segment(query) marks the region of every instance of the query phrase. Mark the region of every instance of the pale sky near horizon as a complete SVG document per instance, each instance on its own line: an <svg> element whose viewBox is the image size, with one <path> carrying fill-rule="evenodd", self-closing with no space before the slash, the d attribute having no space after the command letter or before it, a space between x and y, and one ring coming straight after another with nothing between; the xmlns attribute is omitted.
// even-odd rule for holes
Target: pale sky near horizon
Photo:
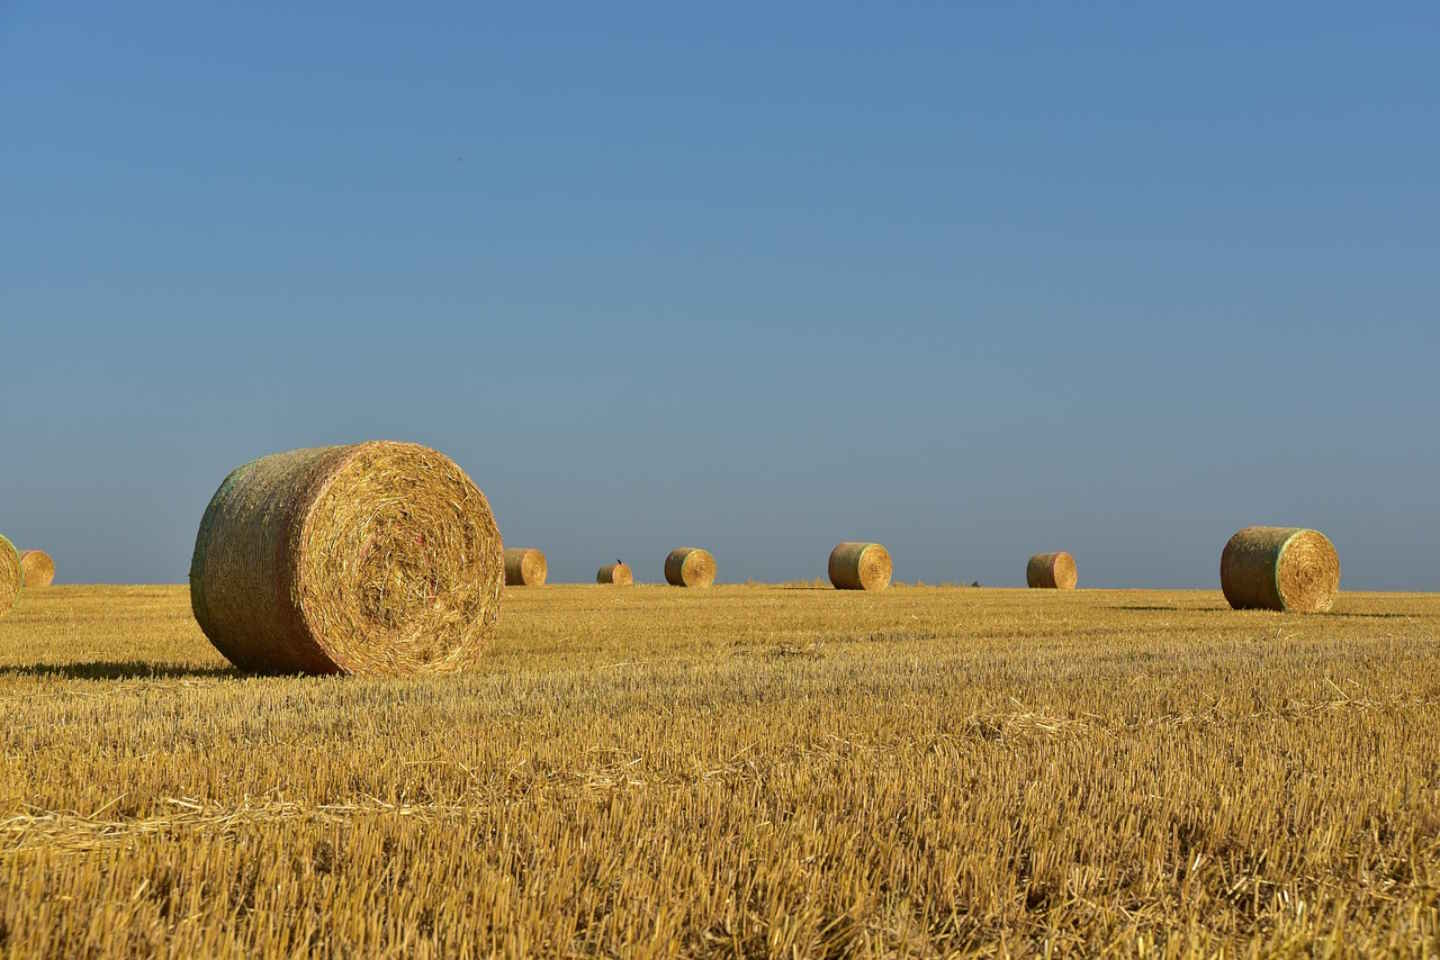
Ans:
<svg viewBox="0 0 1440 960"><path fill-rule="evenodd" d="M1021 585L1029 553L1064 548L1077 555L1082 586L1216 586L1220 549L1233 530L1253 522L1315 526L1337 543L1348 588L1440 590L1440 457L1432 374L1440 355L1440 8L1432 3L1175 5L742 3L698 10L658 3L516 5L332 3L0 3L0 533L55 554L63 582L182 582L204 505L230 468L270 451L373 438L423 441L453 456L489 495L507 543L545 548L554 580L586 580L617 555L655 582L671 546L710 546L724 581L819 578L837 540L880 539L895 556L897 579Z"/></svg>

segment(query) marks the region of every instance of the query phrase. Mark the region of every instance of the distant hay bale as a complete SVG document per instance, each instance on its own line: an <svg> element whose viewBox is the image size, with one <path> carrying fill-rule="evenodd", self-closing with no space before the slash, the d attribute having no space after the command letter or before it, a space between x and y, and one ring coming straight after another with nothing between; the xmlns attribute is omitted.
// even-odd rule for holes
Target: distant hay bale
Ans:
<svg viewBox="0 0 1440 960"><path fill-rule="evenodd" d="M699 588L710 587L715 581L717 570L716 562L712 554L703 548L689 547L682 547L671 551L665 559L664 572L667 583L676 586Z"/></svg>
<svg viewBox="0 0 1440 960"><path fill-rule="evenodd" d="M504 552L505 582L507 586L544 586L548 575L548 566L544 553L537 548L506 548Z"/></svg>
<svg viewBox="0 0 1440 960"><path fill-rule="evenodd" d="M884 545L867 542L842 542L835 547L829 557L828 569L830 581L837 589L880 590L889 587L894 567L891 558Z"/></svg>
<svg viewBox="0 0 1440 960"><path fill-rule="evenodd" d="M19 560L22 572L23 582L26 588L48 587L53 583L56 571L53 558L43 550L32 549L19 552Z"/></svg>
<svg viewBox="0 0 1440 960"><path fill-rule="evenodd" d="M625 586L633 584L633 574L630 567L621 561L599 567L596 579L598 584Z"/></svg>
<svg viewBox="0 0 1440 960"><path fill-rule="evenodd" d="M486 497L454 462L434 450L410 443L370 442L300 450L260 458L231 472L214 496L200 524L190 574L192 609L203 631L221 653L243 670L268 673L426 674L454 672L476 664L498 618L504 573L501 537Z"/></svg>
<svg viewBox="0 0 1440 960"><path fill-rule="evenodd" d="M1299 612L1322 612L1331 608L1339 588L1340 564L1335 547L1324 534L1311 529L1252 526L1236 532L1227 543L1222 554L1220 570L1222 590L1233 609L1258 609Z"/></svg>
<svg viewBox="0 0 1440 960"><path fill-rule="evenodd" d="M1067 552L1061 551L1034 555L1028 560L1026 572L1027 583L1030 588L1074 589L1078 580L1077 569L1073 556Z"/></svg>
<svg viewBox="0 0 1440 960"><path fill-rule="evenodd" d="M19 555L12 543L4 536L0 534L0 617L5 616L12 608L23 586L23 577Z"/></svg>

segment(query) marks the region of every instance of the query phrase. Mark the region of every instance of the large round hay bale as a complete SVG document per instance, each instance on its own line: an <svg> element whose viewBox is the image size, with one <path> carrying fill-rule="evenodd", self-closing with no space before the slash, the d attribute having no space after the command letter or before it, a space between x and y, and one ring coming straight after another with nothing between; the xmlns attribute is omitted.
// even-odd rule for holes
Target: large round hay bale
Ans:
<svg viewBox="0 0 1440 960"><path fill-rule="evenodd" d="M1028 561L1026 572L1027 585L1031 588L1074 589L1078 580L1077 569L1073 556L1064 551L1033 555Z"/></svg>
<svg viewBox="0 0 1440 960"><path fill-rule="evenodd" d="M1339 588L1340 564L1335 547L1324 534L1311 529L1253 526L1236 532L1226 544L1221 558L1220 575L1223 592L1232 608L1303 612L1320 612L1331 608Z"/></svg>
<svg viewBox="0 0 1440 960"><path fill-rule="evenodd" d="M537 548L505 548L504 553L505 580L506 586L543 586L547 580L548 566L544 553Z"/></svg>
<svg viewBox="0 0 1440 960"><path fill-rule="evenodd" d="M409 443L369 442L352 445L298 450L260 458L231 472L212 499L199 528L190 574L192 608L202 630L220 652L243 670L269 673L343 673L392 675L453 672L476 663L498 618L504 574L501 538L486 497L454 462L432 449Z"/></svg>
<svg viewBox="0 0 1440 960"><path fill-rule="evenodd" d="M53 559L46 551L35 549L20 551L19 558L24 586L28 588L45 587L52 585L56 571Z"/></svg>
<svg viewBox="0 0 1440 960"><path fill-rule="evenodd" d="M23 586L23 577L18 553L12 543L4 536L0 534L0 617L6 615L12 608Z"/></svg>
<svg viewBox="0 0 1440 960"><path fill-rule="evenodd" d="M682 547L671 551L666 558L664 566L664 573L667 583L676 586L700 588L710 587L715 581L717 570L716 562L712 554L703 548L689 547Z"/></svg>
<svg viewBox="0 0 1440 960"><path fill-rule="evenodd" d="M891 557L883 545L869 542L842 542L833 549L828 561L828 571L831 582L838 589L879 590L887 588L892 578L893 568Z"/></svg>
<svg viewBox="0 0 1440 960"><path fill-rule="evenodd" d="M618 562L605 565L599 568L596 579L598 584L625 586L633 584L633 574L630 567L626 563Z"/></svg>

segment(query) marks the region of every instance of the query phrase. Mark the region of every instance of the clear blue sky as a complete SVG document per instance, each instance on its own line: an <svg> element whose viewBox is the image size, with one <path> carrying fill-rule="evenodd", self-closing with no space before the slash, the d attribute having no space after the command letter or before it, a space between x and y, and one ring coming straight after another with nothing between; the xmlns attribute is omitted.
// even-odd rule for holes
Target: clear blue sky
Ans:
<svg viewBox="0 0 1440 960"><path fill-rule="evenodd" d="M1440 401L1440 6L1420 3L1129 4L753 3L722 4L0 3L0 528L19 544L51 548L67 581L183 581L204 505L229 468L269 451L370 438L417 439L451 454L490 496L507 543L545 548L555 580L584 579L617 555L653 581L670 546L710 545L727 580L818 577L836 540L880 539L894 552L898 579L1019 585L1028 553L1065 547L1077 555L1083 585L1216 585L1219 551L1232 531L1255 521L1319 527L1338 543L1347 587L1440 589Z"/></svg>

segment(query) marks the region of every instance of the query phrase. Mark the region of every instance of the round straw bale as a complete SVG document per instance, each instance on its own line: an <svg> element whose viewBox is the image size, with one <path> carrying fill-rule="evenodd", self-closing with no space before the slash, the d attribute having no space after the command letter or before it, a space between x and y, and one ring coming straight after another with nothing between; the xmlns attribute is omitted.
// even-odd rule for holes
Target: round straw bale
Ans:
<svg viewBox="0 0 1440 960"><path fill-rule="evenodd" d="M1226 544L1221 559L1220 574L1223 593L1233 609L1260 609L1301 612L1320 612L1331 608L1339 588L1340 564L1335 547L1324 534L1311 529L1252 526L1236 532Z"/></svg>
<svg viewBox="0 0 1440 960"><path fill-rule="evenodd" d="M23 585L23 577L18 553L11 542L4 536L0 534L0 617L6 615L13 606Z"/></svg>
<svg viewBox="0 0 1440 960"><path fill-rule="evenodd" d="M547 580L548 566L544 553L537 548L506 548L504 552L505 582L507 586L543 586Z"/></svg>
<svg viewBox="0 0 1440 960"><path fill-rule="evenodd" d="M682 547L671 551L666 558L664 566L665 579L669 585L702 588L711 586L716 578L717 566L713 555L703 548L689 547Z"/></svg>
<svg viewBox="0 0 1440 960"><path fill-rule="evenodd" d="M880 590L888 587L892 578L893 568L891 557L883 545L869 542L842 542L835 547L829 557L828 570L830 580L837 589Z"/></svg>
<svg viewBox="0 0 1440 960"><path fill-rule="evenodd" d="M43 550L32 549L19 552L19 559L25 588L48 587L53 583L55 575L55 565L52 557Z"/></svg>
<svg viewBox="0 0 1440 960"><path fill-rule="evenodd" d="M611 564L607 564L599 568L596 579L598 584L625 586L633 584L633 574L630 567L621 561Z"/></svg>
<svg viewBox="0 0 1440 960"><path fill-rule="evenodd" d="M260 458L231 472L212 499L200 524L190 574L192 609L203 631L221 653L243 670L268 673L342 673L392 675L456 672L477 662L499 614L504 567L500 534L486 497L457 465L437 451L409 443L368 442L352 445L298 450Z"/></svg>
<svg viewBox="0 0 1440 960"><path fill-rule="evenodd" d="M1028 559L1026 574L1027 583L1030 588L1074 589L1077 582L1077 569L1073 556L1067 552L1057 552L1037 554Z"/></svg>

